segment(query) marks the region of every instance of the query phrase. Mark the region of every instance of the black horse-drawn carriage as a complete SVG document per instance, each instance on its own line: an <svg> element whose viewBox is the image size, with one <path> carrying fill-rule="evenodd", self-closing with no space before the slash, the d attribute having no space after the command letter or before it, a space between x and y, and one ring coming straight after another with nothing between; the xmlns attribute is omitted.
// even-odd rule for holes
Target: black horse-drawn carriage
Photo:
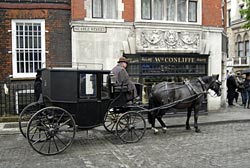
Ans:
<svg viewBox="0 0 250 168"><path fill-rule="evenodd" d="M59 153L63 151L70 146L75 136L76 128L83 129L90 129L104 124L104 127L110 132L114 133L123 141L128 143L139 141L144 135L146 128L146 122L141 114L131 110L136 106L127 105L126 98L126 86L117 86L112 83L112 75L110 71L100 70L61 69L53 68L51 69L42 69L42 91L43 99L44 100L32 103L25 107L20 114L19 121L20 132L27 138L29 143L34 150L41 154L47 155L51 155Z"/></svg>
<svg viewBox="0 0 250 168"><path fill-rule="evenodd" d="M21 132L27 139L32 148L39 153L45 155L54 155L62 152L72 144L77 128L86 129L90 129L104 124L106 130L118 136L125 143L138 142L144 135L146 128L146 123L142 113L148 113L151 117L150 121L154 129L154 119L158 119L163 127L165 126L161 119L163 113L170 108L189 108L188 112L187 129L189 128L189 119L191 112L191 108L194 108L195 114L195 127L198 129L197 121L198 109L202 95L206 94L208 89L212 89L219 93L220 91L220 83L217 81L218 77L201 78L198 80L183 85L177 84L167 84L168 88L162 87L153 89L151 103L147 109L148 105L139 104L136 102L128 103L126 98L127 86L117 86L112 79L113 77L110 71L102 70L84 70L68 68L50 68L42 70L42 101L32 103L25 107L20 114L19 121L19 127ZM137 85L138 93L142 94L142 85ZM163 98L161 93L166 94ZM159 86L165 86L163 83Z"/></svg>

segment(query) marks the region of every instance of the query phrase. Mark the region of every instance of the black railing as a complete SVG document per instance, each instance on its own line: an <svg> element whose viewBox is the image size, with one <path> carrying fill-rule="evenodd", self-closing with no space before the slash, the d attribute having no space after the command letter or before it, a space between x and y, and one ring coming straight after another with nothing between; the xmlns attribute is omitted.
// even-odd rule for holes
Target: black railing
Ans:
<svg viewBox="0 0 250 168"><path fill-rule="evenodd" d="M28 82L30 83L12 83L8 84L4 83L0 83L0 117L13 116L15 116L19 114L25 106L35 101L34 91L33 82Z"/></svg>

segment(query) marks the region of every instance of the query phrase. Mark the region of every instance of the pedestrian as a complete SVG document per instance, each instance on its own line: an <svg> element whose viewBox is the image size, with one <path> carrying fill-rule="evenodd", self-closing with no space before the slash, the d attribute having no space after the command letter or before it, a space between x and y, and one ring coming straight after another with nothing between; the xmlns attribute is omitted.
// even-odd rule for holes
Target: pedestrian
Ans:
<svg viewBox="0 0 250 168"><path fill-rule="evenodd" d="M129 77L128 72L127 74L126 67L128 66L128 62L126 58L124 57L120 57L120 58L117 63L118 63L111 71L114 75L116 79L116 84L120 86L127 86L128 88L127 97L127 101L130 101L134 99L134 98L139 99L138 96L135 84L133 83Z"/></svg>
<svg viewBox="0 0 250 168"><path fill-rule="evenodd" d="M41 71L37 71L36 78L34 83L34 87L35 97L36 101L40 101L42 98L42 80Z"/></svg>
<svg viewBox="0 0 250 168"><path fill-rule="evenodd" d="M244 80L244 85L247 95L247 108L250 108L250 76L249 73L246 77L245 82Z"/></svg>
<svg viewBox="0 0 250 168"><path fill-rule="evenodd" d="M230 106L234 106L233 101L235 97L237 86L237 85L234 73L230 73L229 77L227 79L227 84L226 82L227 88L227 93L228 105Z"/></svg>
<svg viewBox="0 0 250 168"><path fill-rule="evenodd" d="M241 95L242 100L242 104L240 105L244 106L245 109L246 107L247 97L247 93L245 87L244 88L244 83L246 76L244 73L243 75L239 76L236 77L237 85L238 86L237 90Z"/></svg>

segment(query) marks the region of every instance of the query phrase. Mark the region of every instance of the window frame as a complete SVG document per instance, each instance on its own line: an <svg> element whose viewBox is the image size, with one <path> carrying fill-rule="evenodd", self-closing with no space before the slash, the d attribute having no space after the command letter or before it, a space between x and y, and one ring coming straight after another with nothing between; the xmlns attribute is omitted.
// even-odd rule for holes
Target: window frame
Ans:
<svg viewBox="0 0 250 168"><path fill-rule="evenodd" d="M150 12L151 16L149 20L149 18L144 19L146 18L143 16L142 1L144 0L140 0L140 1L136 3L136 10L140 9L140 13L139 16L137 12L135 21L141 21L160 22L166 22L179 23L201 24L201 1L199 0L186 0L185 11L185 21L178 21L178 12L177 8L178 0L175 0L175 13L174 20L170 19L169 21L168 18L169 18L167 8L167 0L164 0L163 4L164 4L163 20L155 20L153 15L154 15L153 7L154 5L154 1L156 0L149 0L151 4ZM189 11L191 11L190 7L189 9L189 4L191 3L195 3L196 5L195 12L197 12L193 15L195 15L195 21L190 20Z"/></svg>
<svg viewBox="0 0 250 168"><path fill-rule="evenodd" d="M113 20L119 20L119 9L118 11L119 7L118 9L119 3L120 2L116 0L113 2L117 3L115 4L116 6L115 8L116 12L115 10L116 15L115 18L105 18L108 16L106 16L108 12L106 11L105 10L105 5L104 7L105 3L104 0L101 0L101 16L94 17L94 0L90 0L91 2L90 8L87 8L87 10L91 10L89 18L87 15L86 20L92 20L99 21L97 20L103 21L108 20L106 21Z"/></svg>
<svg viewBox="0 0 250 168"><path fill-rule="evenodd" d="M41 42L41 49L40 47L41 53L41 68L45 68L46 66L45 40L45 20L43 19L14 19L11 21L12 35L12 64L13 78L24 78L35 77L36 73L34 68L34 72L18 72L17 65L17 32L16 28L17 24L21 23L24 24L40 24L41 28L41 39L40 44ZM30 49L34 49L36 48L32 48ZM32 44L34 44L33 42Z"/></svg>
<svg viewBox="0 0 250 168"><path fill-rule="evenodd" d="M199 2L190 0L189 2L188 0L188 22L190 22L197 23L198 21L198 3ZM196 12L195 17L195 21L194 21L190 19L189 11L190 7L189 9L190 3L195 3L195 8Z"/></svg>

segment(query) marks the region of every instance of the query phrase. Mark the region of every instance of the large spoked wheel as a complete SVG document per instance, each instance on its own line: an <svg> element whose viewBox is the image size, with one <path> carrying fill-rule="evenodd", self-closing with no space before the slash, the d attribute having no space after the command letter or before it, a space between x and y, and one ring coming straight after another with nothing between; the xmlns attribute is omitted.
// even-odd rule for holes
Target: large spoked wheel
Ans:
<svg viewBox="0 0 250 168"><path fill-rule="evenodd" d="M120 113L116 113L110 110L105 114L104 121L104 127L108 132L113 133L115 132L115 126L121 114Z"/></svg>
<svg viewBox="0 0 250 168"><path fill-rule="evenodd" d="M143 137L146 130L146 123L143 117L140 113L132 111L130 111L125 113L118 119L116 126L116 132L119 138L124 142L128 143L132 143L137 142Z"/></svg>
<svg viewBox="0 0 250 168"><path fill-rule="evenodd" d="M72 143L75 136L76 129L75 122L71 114L65 110L61 108L57 107L47 107L40 110L36 113L33 115L28 124L27 131L27 138L29 143L34 150L39 153L43 155L54 155L62 152L68 148Z"/></svg>
<svg viewBox="0 0 250 168"><path fill-rule="evenodd" d="M44 104L41 102L34 102L30 104L25 107L22 111L19 116L19 129L22 135L26 138L27 128L28 123L30 119L32 116L33 115L38 111L43 108L44 108Z"/></svg>

